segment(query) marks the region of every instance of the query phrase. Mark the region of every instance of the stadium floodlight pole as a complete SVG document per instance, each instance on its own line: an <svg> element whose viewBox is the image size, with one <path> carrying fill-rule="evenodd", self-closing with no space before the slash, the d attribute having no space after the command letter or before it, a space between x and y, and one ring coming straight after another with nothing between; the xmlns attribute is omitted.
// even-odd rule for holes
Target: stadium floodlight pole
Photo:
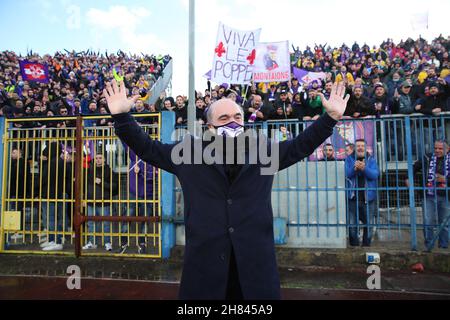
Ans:
<svg viewBox="0 0 450 320"><path fill-rule="evenodd" d="M189 101L188 106L188 130L190 134L195 135L195 113L195 102L196 98L195 89L195 68L194 70L195 62L195 0L189 0L189 93L188 97Z"/></svg>

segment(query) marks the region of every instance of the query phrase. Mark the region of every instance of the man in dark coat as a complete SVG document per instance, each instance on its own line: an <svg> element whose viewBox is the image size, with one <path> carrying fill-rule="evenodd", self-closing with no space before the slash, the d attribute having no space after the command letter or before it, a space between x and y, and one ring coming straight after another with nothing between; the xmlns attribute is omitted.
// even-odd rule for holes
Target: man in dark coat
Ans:
<svg viewBox="0 0 450 320"><path fill-rule="evenodd" d="M353 89L353 93L350 98L347 108L343 116L350 116L354 118L364 117L376 114L376 112L372 105L371 100L363 95L363 88L360 86L355 86Z"/></svg>
<svg viewBox="0 0 450 320"><path fill-rule="evenodd" d="M96 152L94 160L89 167L86 174L87 192L86 196L87 202L87 212L88 216L111 216L111 202L110 202L117 192L117 175L106 162L104 150L100 149ZM87 225L89 234L100 233L102 229L104 233L104 245L106 251L112 251L112 244L110 235L111 223L109 222L100 222L88 221ZM88 242L83 246L83 250L97 249L97 237L90 235L88 238Z"/></svg>
<svg viewBox="0 0 450 320"><path fill-rule="evenodd" d="M193 137L187 135L180 143L166 144L152 140L136 123L129 113L130 108L136 97L127 99L123 83L107 84L104 94L114 118L116 133L140 158L154 166L175 174L181 183L185 200L185 221L186 243L179 298L187 299L280 299L280 284L276 261L273 231L273 214L271 206L271 195L273 180L273 173L262 172L266 165L262 161L250 165L250 154L245 150L245 163L227 160L227 164L211 163L205 159L199 164L180 163L176 151L193 141L194 147L199 144ZM343 85L334 86L330 100L323 100L326 113L294 139L276 143L260 145L260 149L270 149L271 156L278 161L278 171L288 167L309 155L332 134L334 126L344 113L348 96L344 100L345 89ZM244 131L243 111L237 104L227 98L214 103L209 109L207 115L208 126L212 135L220 142L220 136L232 140ZM233 151L234 157L240 158L243 154ZM199 146L205 147L205 140Z"/></svg>
<svg viewBox="0 0 450 320"><path fill-rule="evenodd" d="M67 219L65 215L67 211L63 202L57 200L67 199L64 194L68 188L67 186L72 183L66 170L67 162L60 158L61 146L56 142L50 142L42 152L40 164L40 190L34 194L41 198L42 228L47 228L49 232L47 241L40 245L43 251L58 251L63 249L62 242L62 232Z"/></svg>

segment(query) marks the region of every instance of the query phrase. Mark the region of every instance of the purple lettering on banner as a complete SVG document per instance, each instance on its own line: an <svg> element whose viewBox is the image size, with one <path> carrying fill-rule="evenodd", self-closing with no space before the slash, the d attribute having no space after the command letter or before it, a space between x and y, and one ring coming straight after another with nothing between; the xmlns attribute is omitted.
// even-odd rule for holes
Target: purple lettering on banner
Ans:
<svg viewBox="0 0 450 320"><path fill-rule="evenodd" d="M227 38L227 34L225 30L225 25L222 25L223 32L224 38L227 44L229 44L231 37L232 31L231 29L228 35L228 36Z"/></svg>
<svg viewBox="0 0 450 320"><path fill-rule="evenodd" d="M235 60L234 60L230 57L229 56L230 52L229 48L227 48L227 52L226 53L225 58L227 62L235 62Z"/></svg>
<svg viewBox="0 0 450 320"><path fill-rule="evenodd" d="M215 64L214 73L214 78L217 74L217 70L218 71L223 69L223 62L219 60L217 60ZM220 64L220 68L216 67Z"/></svg>
<svg viewBox="0 0 450 320"><path fill-rule="evenodd" d="M252 80L253 72L251 68L246 67L246 69L244 81L246 82L250 82Z"/></svg>
<svg viewBox="0 0 450 320"><path fill-rule="evenodd" d="M248 54L248 50L244 48L239 48L237 54L237 62L244 63L246 63L246 58ZM244 53L241 52L245 51L244 52Z"/></svg>
<svg viewBox="0 0 450 320"><path fill-rule="evenodd" d="M254 47L256 46L255 36L253 32L251 32L249 37L248 37L247 41L245 45L245 47L247 47L249 42L251 41L251 46Z"/></svg>
<svg viewBox="0 0 450 320"><path fill-rule="evenodd" d="M227 61L224 65L223 70L223 76L226 78L230 79L232 76L232 64L228 62ZM226 69L228 66L230 70L228 74L226 73Z"/></svg>
<svg viewBox="0 0 450 320"><path fill-rule="evenodd" d="M242 64L239 64L238 69L238 73L237 80L239 81L241 78L241 74L245 71L247 70L247 66Z"/></svg>

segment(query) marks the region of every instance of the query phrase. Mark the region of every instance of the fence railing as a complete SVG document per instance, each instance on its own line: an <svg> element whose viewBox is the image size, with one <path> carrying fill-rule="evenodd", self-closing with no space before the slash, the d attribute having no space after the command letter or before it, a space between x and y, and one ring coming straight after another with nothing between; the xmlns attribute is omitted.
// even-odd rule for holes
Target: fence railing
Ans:
<svg viewBox="0 0 450 320"><path fill-rule="evenodd" d="M43 240L64 241L63 253L104 254L102 250L82 251L81 248L90 242L102 246L109 242L118 250L124 242L135 249L128 249L125 254L135 255L143 236L147 251L147 257L167 257L174 243L183 244L183 203L181 190L175 178L169 174L143 164L142 172L151 172L150 186L153 193L133 198L129 189L133 184L134 165L138 162L116 137L111 127L96 127L82 124L99 117L38 119L41 121L77 121L62 127L53 126L41 129L26 129L14 125L35 119L4 119L2 169L2 203L0 251L13 253L41 252L40 244ZM433 143L437 140L448 140L450 114L442 114L437 117L427 117L414 115L359 119L344 119L337 124L331 137L327 140L335 149L335 159L323 161L323 151L320 147L308 158L277 174L274 179L272 198L276 243L294 247L322 247L347 248L349 235L364 241L364 229L370 236L371 244L386 245L397 245L406 250L424 248L423 242L430 250L436 240L444 247L442 234L448 231L445 219L448 215L448 186L437 186L440 202L427 194L431 191L427 186L428 162L415 163L434 151ZM379 170L375 185L348 185L349 177L345 166L346 146L358 139L365 139L368 153L375 161ZM280 142L294 138L303 132L312 123L292 120L250 123L246 127L260 130L270 138ZM142 126L151 137L169 142L175 123L172 111L159 114L137 116L153 119ZM373 191L375 195L372 199L359 205L359 197L368 191ZM100 155L99 166L103 163L109 167L107 178L103 169L97 169L96 155ZM56 155L58 159L53 166L47 161ZM357 194L356 202L349 197L350 191ZM110 189L101 188L108 178ZM179 135L171 140L179 140L184 133L179 131ZM16 156L18 146L23 158ZM98 190L104 194L97 200ZM21 170L20 158L25 160ZM117 189L112 188L114 178ZM95 181L98 173L101 181Z"/></svg>
<svg viewBox="0 0 450 320"><path fill-rule="evenodd" d="M326 247L343 248L347 246L347 239L350 233L358 235L360 245L364 239L364 229L370 233L370 244L383 245L387 243L405 248L409 247L414 250L431 246L429 238L427 244L423 235L433 231L434 241L438 239L438 227L449 233L443 217L450 215L447 207L441 210L437 203L427 202L425 182L413 168L414 164L426 155L434 153L434 140L447 140L450 135L450 114L444 113L436 117L426 117L422 115L369 117L364 119L344 119L337 124L333 135L324 143L329 143L334 147L335 159L330 161L323 161L323 150L321 145L310 157L275 175L272 193L272 200L275 222L275 233L279 243L295 247ZM365 139L368 153L376 160L379 171L375 187L350 188L346 183L347 175L345 167L346 146L353 143L358 139ZM260 122L255 125L249 124L247 128L260 129L272 139L279 141L294 138L306 129L311 123L294 120ZM374 200L359 206L350 200L348 194L352 190L356 192L373 190L375 194ZM179 186L175 188L176 194L176 214L179 220L183 219L182 194ZM427 212L439 211L443 211L439 219L423 218L431 215ZM183 227L179 226L177 243L183 244ZM427 172L427 163L422 163L422 172ZM407 178L415 183L407 184Z"/></svg>
<svg viewBox="0 0 450 320"><path fill-rule="evenodd" d="M92 122L110 115L89 117L72 117L33 119L7 119L3 134L2 203L0 251L10 253L56 253L83 255L107 255L161 257L161 231L160 216L161 182L159 169L152 167L141 160L125 145L119 140L111 126L93 126ZM160 114L135 115L142 124L142 128L154 139L160 140ZM46 124L46 128L28 128L19 124L36 121Z"/></svg>

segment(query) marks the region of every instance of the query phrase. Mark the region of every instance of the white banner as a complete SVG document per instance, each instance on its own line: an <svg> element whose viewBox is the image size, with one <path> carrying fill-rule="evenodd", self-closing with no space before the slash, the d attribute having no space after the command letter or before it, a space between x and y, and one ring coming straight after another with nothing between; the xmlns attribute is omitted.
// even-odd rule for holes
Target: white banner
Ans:
<svg viewBox="0 0 450 320"><path fill-rule="evenodd" d="M429 15L428 10L427 12L423 12L414 14L411 16L411 24L414 31L421 31L427 29L428 29L429 19Z"/></svg>
<svg viewBox="0 0 450 320"><path fill-rule="evenodd" d="M256 54L256 50L259 40L261 29L249 31L243 31L231 28L225 25L220 22L219 25L211 75L211 81L221 84L223 83L232 84L249 84L253 74L253 67Z"/></svg>
<svg viewBox="0 0 450 320"><path fill-rule="evenodd" d="M253 78L254 82L285 82L290 80L291 74L289 50L289 44L287 40L282 42L260 43L256 51L256 57Z"/></svg>

